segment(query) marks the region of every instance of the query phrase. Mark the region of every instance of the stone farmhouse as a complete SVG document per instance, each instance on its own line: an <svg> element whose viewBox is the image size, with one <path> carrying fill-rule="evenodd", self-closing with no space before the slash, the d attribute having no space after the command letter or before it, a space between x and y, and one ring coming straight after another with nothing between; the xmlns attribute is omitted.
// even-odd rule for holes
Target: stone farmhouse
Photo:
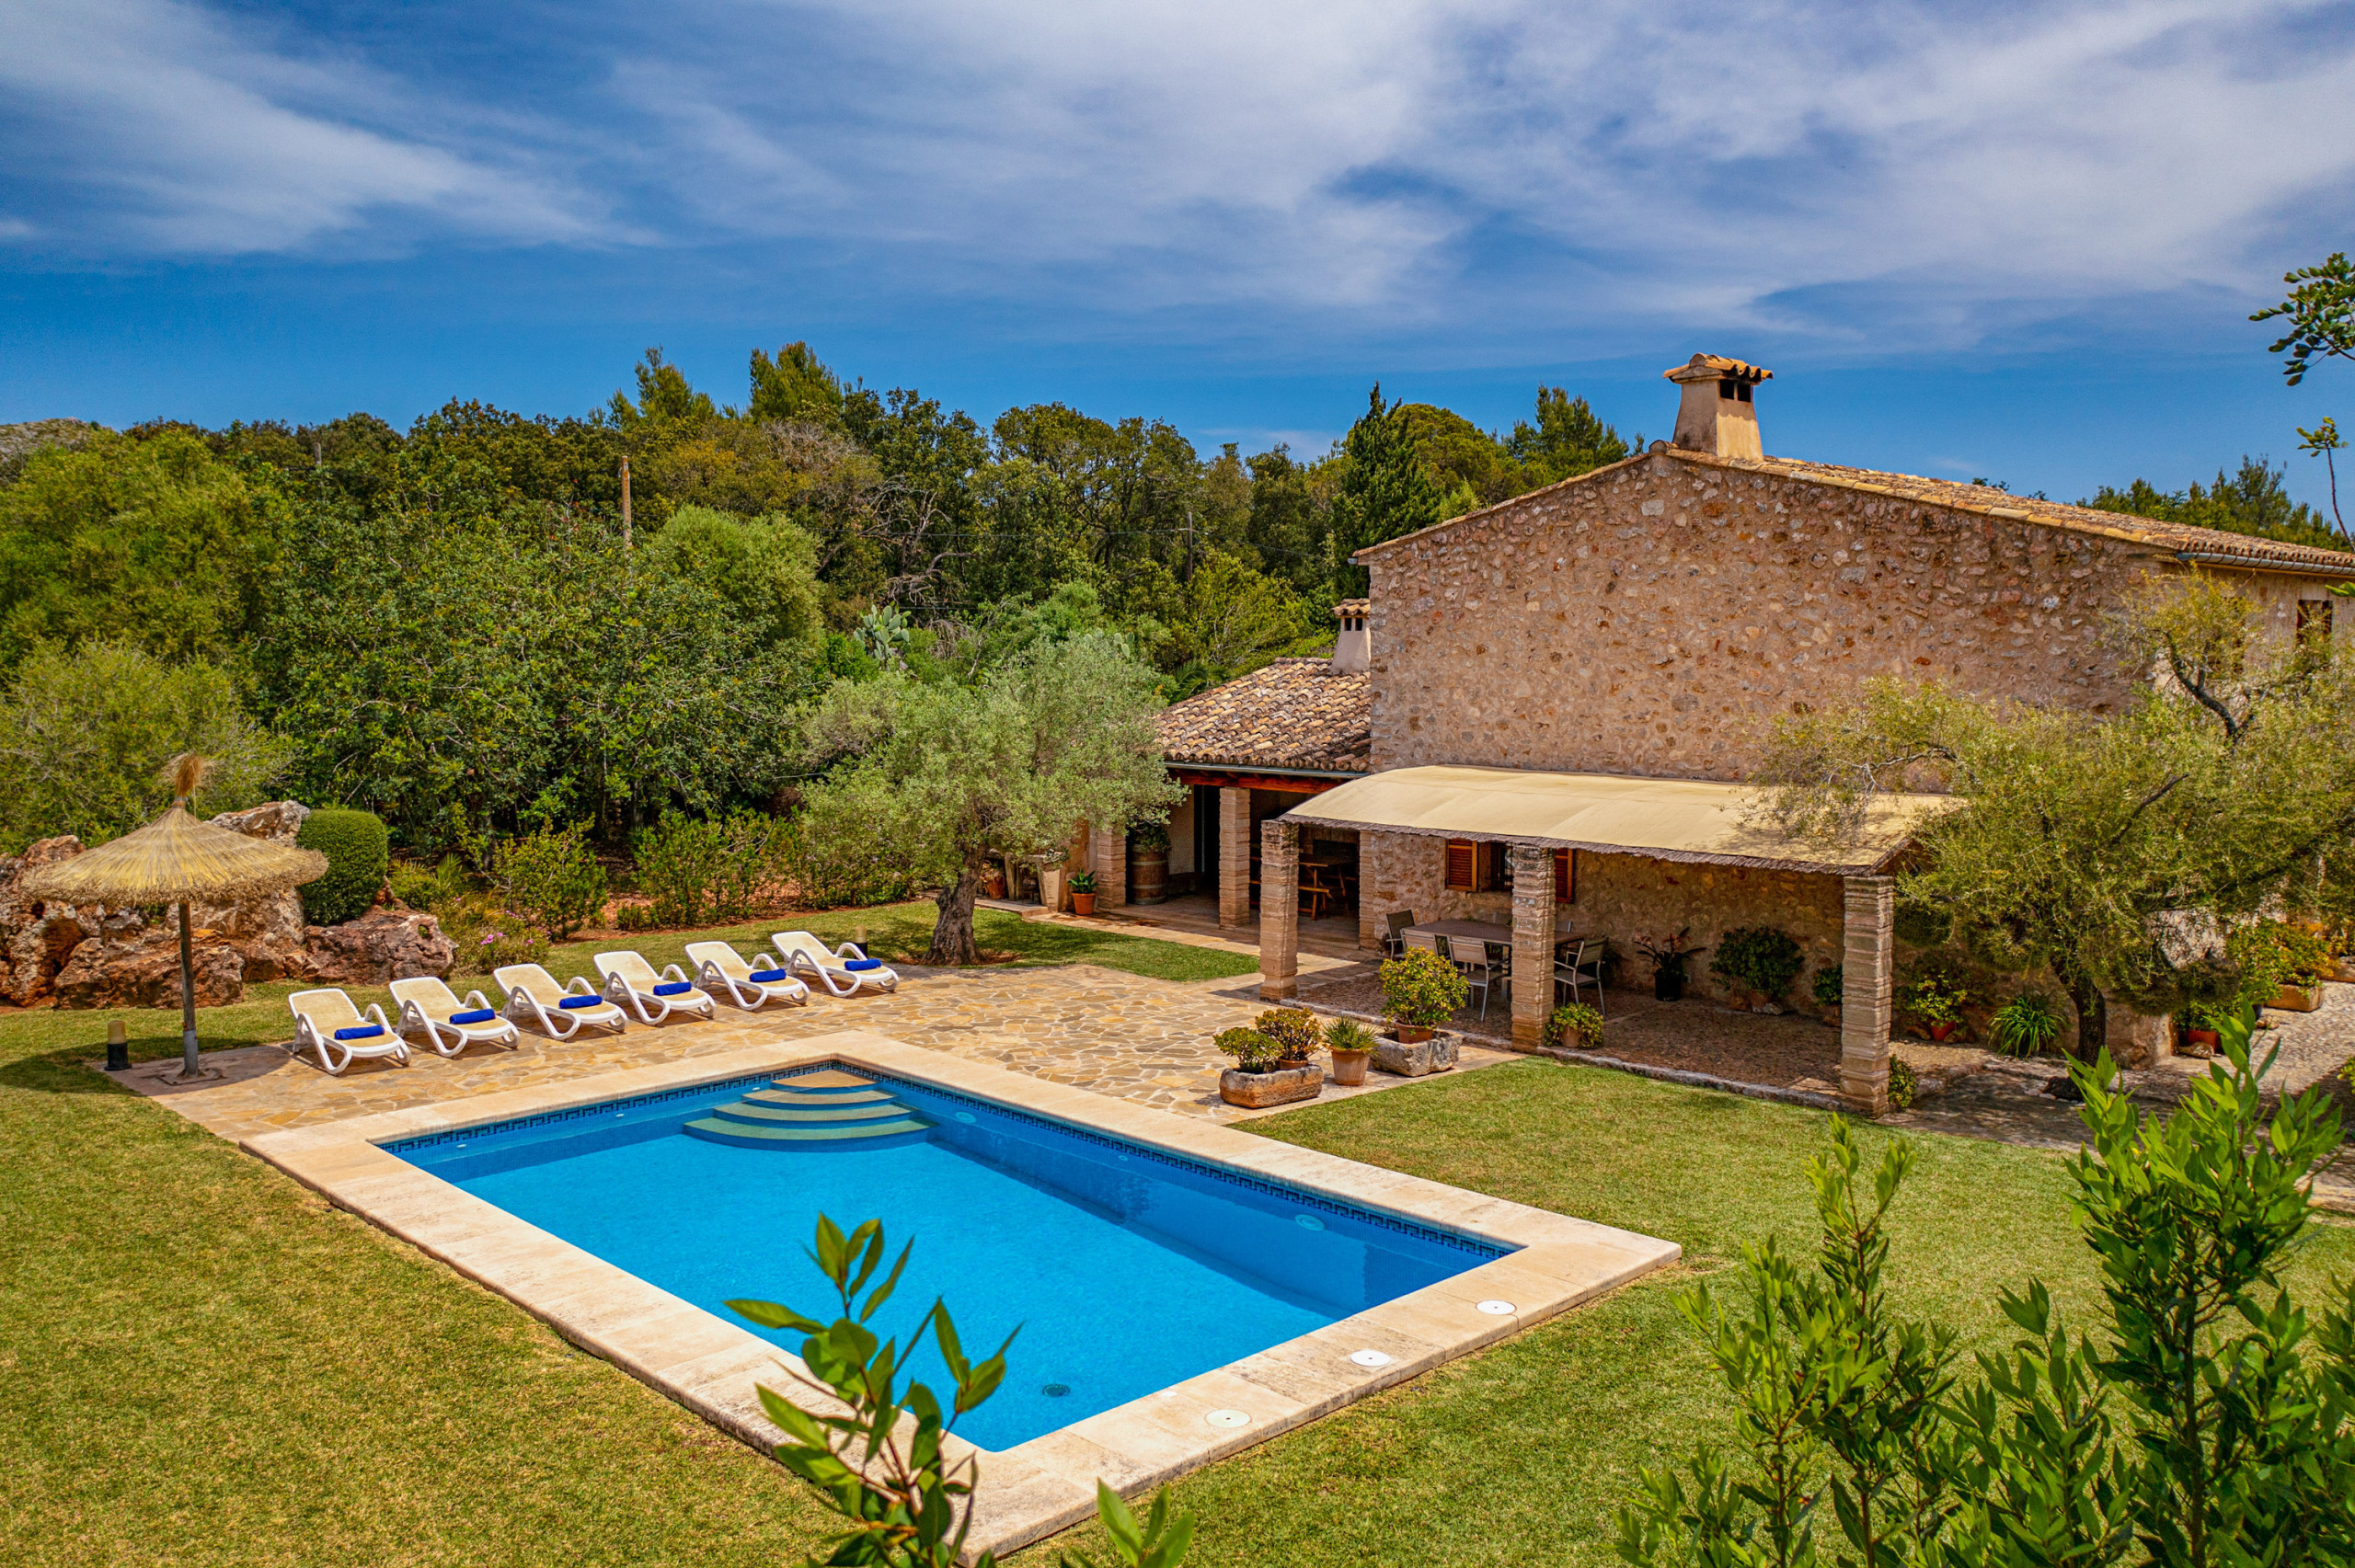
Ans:
<svg viewBox="0 0 2355 1568"><path fill-rule="evenodd" d="M1265 997L1292 996L1302 935L1374 948L1392 911L1511 926L1514 974L1551 976L1555 939L1568 930L1608 934L1625 954L1634 934L1686 929L1701 949L1734 927L1773 923L1798 937L1813 966L1844 964L1842 1097L1870 1114L1885 1109L1895 947L1890 865L1935 797L1889 797L1849 850L1778 841L1750 824L1746 787L1772 715L1847 697L1872 675L1934 677L1975 692L2105 711L2130 699L2135 679L2099 646L2104 618L2148 574L2199 569L2227 575L2254 598L2280 635L2348 636L2330 590L2355 578L2355 555L2018 497L1999 489L1763 454L1755 397L1771 372L1735 360L1700 355L1665 373L1681 390L1674 436L1627 460L1361 551L1370 598L1343 604L1331 659L1285 659L1166 710L1160 733L1171 774L1192 790L1170 823L1169 887L1233 929L1258 928ZM1540 1043L1552 986L1512 987L1512 1036L1524 1049ZM1108 903L1125 898L1123 840L1095 834L1089 857ZM2142 1028L2141 1049L2164 1048L2149 1022L2118 1009L2113 1029Z"/></svg>

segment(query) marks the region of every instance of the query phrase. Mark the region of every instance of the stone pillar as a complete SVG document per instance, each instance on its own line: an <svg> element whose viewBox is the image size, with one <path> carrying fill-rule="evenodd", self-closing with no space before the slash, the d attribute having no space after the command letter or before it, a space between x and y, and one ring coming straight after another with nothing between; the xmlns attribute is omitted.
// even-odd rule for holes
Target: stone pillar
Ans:
<svg viewBox="0 0 2355 1568"><path fill-rule="evenodd" d="M1382 836L1370 831L1359 832L1358 944L1361 950L1377 953L1380 949L1383 910L1377 893L1379 847Z"/></svg>
<svg viewBox="0 0 2355 1568"><path fill-rule="evenodd" d="M1273 818L1261 824L1261 894L1258 943L1261 979L1260 994L1263 1000L1282 1001L1296 997L1298 901L1297 882L1298 825Z"/></svg>
<svg viewBox="0 0 2355 1568"><path fill-rule="evenodd" d="M1512 883L1511 905L1512 955L1511 1020L1513 1047L1526 1052L1544 1045L1545 1025L1552 1009L1555 903L1552 850L1517 843L1507 846Z"/></svg>
<svg viewBox="0 0 2355 1568"><path fill-rule="evenodd" d="M1890 1032L1893 1009L1893 879L1886 876L1858 876L1844 878L1844 930L1841 1038L1840 1099L1850 1112L1876 1117L1887 1112Z"/></svg>
<svg viewBox="0 0 2355 1568"><path fill-rule="evenodd" d="M2174 1057L2174 1023L2168 1015L2142 1013L2115 996L2105 992L2107 1036L2106 1045L2114 1061L2124 1070L2143 1070Z"/></svg>
<svg viewBox="0 0 2355 1568"><path fill-rule="evenodd" d="M1231 929L1248 928L1252 922L1250 898L1250 790L1223 786L1219 790L1219 817L1217 835L1219 924Z"/></svg>
<svg viewBox="0 0 2355 1568"><path fill-rule="evenodd" d="M1090 855L1091 870L1097 880L1098 907L1126 904L1126 832L1098 830L1092 832Z"/></svg>

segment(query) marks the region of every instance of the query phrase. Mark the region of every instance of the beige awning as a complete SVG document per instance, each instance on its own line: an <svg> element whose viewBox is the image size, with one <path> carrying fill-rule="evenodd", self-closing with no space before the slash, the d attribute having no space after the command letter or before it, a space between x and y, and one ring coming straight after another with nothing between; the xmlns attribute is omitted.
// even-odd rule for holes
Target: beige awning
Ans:
<svg viewBox="0 0 2355 1568"><path fill-rule="evenodd" d="M1892 858L1926 818L1957 803L1950 796L1884 795L1870 801L1863 825L1849 842L1832 845L1790 837L1752 818L1763 794L1754 786L1712 782L1453 766L1424 766L1384 772L1340 784L1284 813L1287 820L1341 828L1632 853L1675 861L1851 875L1873 873Z"/></svg>

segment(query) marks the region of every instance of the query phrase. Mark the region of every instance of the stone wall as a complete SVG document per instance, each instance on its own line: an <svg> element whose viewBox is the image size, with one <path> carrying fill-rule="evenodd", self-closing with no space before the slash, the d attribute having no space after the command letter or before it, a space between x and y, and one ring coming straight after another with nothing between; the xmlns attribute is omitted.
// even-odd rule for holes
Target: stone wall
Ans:
<svg viewBox="0 0 2355 1568"><path fill-rule="evenodd" d="M1756 924L1780 927L1800 943L1809 963L1787 1000L1807 1006L1809 982L1817 966L1840 962L1844 944L1843 880L1839 876L1668 862L1635 855L1579 852L1571 901L1557 907L1557 926L1566 919L1570 932L1610 937L1620 963L1612 983L1648 989L1651 967L1633 947L1637 933L1663 934L1688 926L1687 945L1712 948L1726 931ZM1361 848L1361 940L1379 928L1383 915L1404 909L1426 919L1467 919L1508 926L1512 920L1511 893L1451 891L1444 887L1444 840L1419 835L1370 833L1373 871ZM1689 961L1688 994L1719 997L1725 989L1707 971L1708 951Z"/></svg>
<svg viewBox="0 0 2355 1568"><path fill-rule="evenodd" d="M2127 697L2132 681L2100 643L2102 619L2153 567L2151 549L2028 521L1989 518L1889 496L1694 464L1658 453L1591 479L1557 486L1373 556L1373 759L1376 770L1438 762L1716 779L1740 779L1757 763L1767 717L1851 694L1868 675L1936 676L1971 691L2107 709ZM2273 574L2249 574L2248 584L2285 630L2298 598L2321 596L2325 584Z"/></svg>

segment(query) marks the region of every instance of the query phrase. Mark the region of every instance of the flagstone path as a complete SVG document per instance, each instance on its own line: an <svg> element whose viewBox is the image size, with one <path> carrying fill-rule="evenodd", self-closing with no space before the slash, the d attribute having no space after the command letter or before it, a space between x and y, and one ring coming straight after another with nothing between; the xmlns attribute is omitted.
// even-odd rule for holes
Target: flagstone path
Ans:
<svg viewBox="0 0 2355 1568"><path fill-rule="evenodd" d="M362 1061L337 1079L278 1045L205 1054L205 1064L224 1070L223 1078L185 1086L163 1082L177 1062L149 1063L120 1076L132 1088L165 1100L200 1124L230 1139L648 1064L694 1058L770 1040L801 1038L851 1027L871 1029L912 1044L1171 1111L1230 1122L1254 1116L1217 1099L1217 1073L1226 1063L1211 1044L1216 1032L1250 1022L1262 1008L1251 978L1182 984L1078 965L964 971L902 967L897 993L812 998L808 1005L746 1013L721 1003L712 1023L632 1024L625 1036L583 1034L562 1043L524 1029L519 1048L477 1047L453 1059L413 1046L408 1067ZM1345 1098L1419 1082L1374 1072L1361 1090L1327 1083L1325 1098ZM1472 1047L1463 1053L1464 1068L1515 1059L1510 1052Z"/></svg>

